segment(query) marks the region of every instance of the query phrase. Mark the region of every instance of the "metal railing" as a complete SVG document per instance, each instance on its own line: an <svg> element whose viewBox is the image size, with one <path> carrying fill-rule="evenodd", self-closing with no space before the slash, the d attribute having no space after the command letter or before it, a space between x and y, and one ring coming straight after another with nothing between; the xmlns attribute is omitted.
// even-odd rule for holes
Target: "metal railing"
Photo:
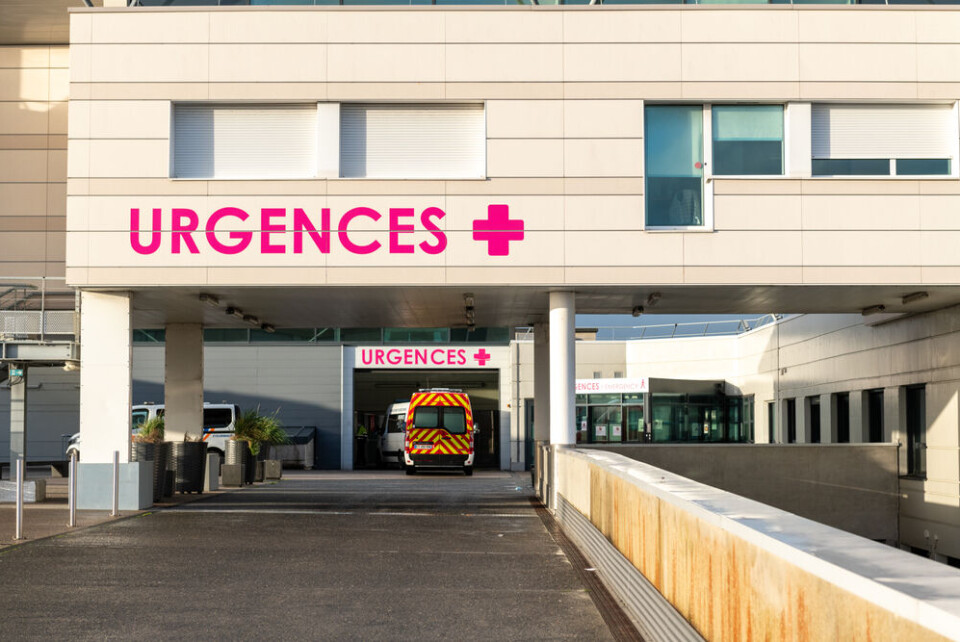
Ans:
<svg viewBox="0 0 960 642"><path fill-rule="evenodd" d="M77 335L78 323L76 290L66 287L64 277L42 277L22 278L0 277L0 342L44 342L49 340L60 341L69 340Z"/></svg>
<svg viewBox="0 0 960 642"><path fill-rule="evenodd" d="M736 336L776 322L782 316L774 314L769 314L749 319L731 319L625 326L611 326L592 329L596 334L595 339L599 341L642 340L726 336ZM519 341L534 340L533 327L516 328L515 339Z"/></svg>

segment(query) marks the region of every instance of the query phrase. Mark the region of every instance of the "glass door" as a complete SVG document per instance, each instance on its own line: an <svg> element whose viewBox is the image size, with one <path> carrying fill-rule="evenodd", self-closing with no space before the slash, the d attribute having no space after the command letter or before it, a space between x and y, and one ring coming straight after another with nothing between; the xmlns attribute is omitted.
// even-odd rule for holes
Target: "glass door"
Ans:
<svg viewBox="0 0 960 642"><path fill-rule="evenodd" d="M645 187L646 227L697 227L705 225L704 206L704 156L703 107L699 105L648 105L645 110Z"/></svg>

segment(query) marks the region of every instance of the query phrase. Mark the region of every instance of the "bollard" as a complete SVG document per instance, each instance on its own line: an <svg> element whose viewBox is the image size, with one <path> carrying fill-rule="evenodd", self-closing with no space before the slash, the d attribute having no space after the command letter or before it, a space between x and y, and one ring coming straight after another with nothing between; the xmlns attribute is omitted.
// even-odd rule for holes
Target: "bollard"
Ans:
<svg viewBox="0 0 960 642"><path fill-rule="evenodd" d="M119 516L119 451L114 451L113 456L113 481L112 504L111 516Z"/></svg>
<svg viewBox="0 0 960 642"><path fill-rule="evenodd" d="M76 516L76 509L77 500L76 496L77 490L77 455L76 451L71 451L71 455L69 465L68 494L68 509L69 513L68 520L68 527L74 527L77 525Z"/></svg>
<svg viewBox="0 0 960 642"><path fill-rule="evenodd" d="M24 475L24 459L21 457L16 460L16 470L15 474L16 484L16 501L15 540L23 540L23 511L24 497L23 493Z"/></svg>

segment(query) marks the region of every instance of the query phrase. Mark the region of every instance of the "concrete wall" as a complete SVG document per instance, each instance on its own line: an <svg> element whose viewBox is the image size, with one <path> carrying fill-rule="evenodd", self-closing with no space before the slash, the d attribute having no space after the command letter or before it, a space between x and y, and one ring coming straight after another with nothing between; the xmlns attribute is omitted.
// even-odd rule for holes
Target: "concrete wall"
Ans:
<svg viewBox="0 0 960 642"><path fill-rule="evenodd" d="M697 7L697 11L663 6L517 7L248 7L201 10L76 10L71 16L70 193L68 255L68 281L81 286L325 284L329 285L494 284L954 284L958 273L960 180L865 180L809 177L808 128L793 127L787 154L799 157L782 179L713 179L713 233L644 230L643 101L769 101L807 106L814 101L956 101L960 67L942 62L956 56L960 13L952 8ZM486 179L405 181L324 179L277 181L171 180L170 119L174 101L466 101L486 104ZM330 208L339 214L359 204L383 211L391 207L443 207L447 250L440 255L379 253L358 257L336 247L329 253L220 255L206 246L197 254L135 254L129 243L130 209L186 207L206 215L225 205L255 212L264 207ZM525 224L525 239L512 244L509 256L490 257L484 244L472 239L472 222L485 216L488 203L506 203ZM382 222L359 233L385 241ZM259 231L258 216L238 226Z"/></svg>
<svg viewBox="0 0 960 642"><path fill-rule="evenodd" d="M60 277L64 276L66 214L67 100L69 87L68 46L0 46L0 274L4 277Z"/></svg>
<svg viewBox="0 0 960 642"><path fill-rule="evenodd" d="M808 519L871 539L893 544L898 541L898 522L899 486L897 448L893 445L745 445L723 444L703 445L689 444L679 445L650 444L641 446L621 446L605 449L707 485L781 509Z"/></svg>
<svg viewBox="0 0 960 642"><path fill-rule="evenodd" d="M960 571L790 514L609 452L562 448L553 454L558 494L588 519L706 639L724 641L779 639L848 640L890 639L919 640L955 639L960 628L960 610L955 597L960 591Z"/></svg>

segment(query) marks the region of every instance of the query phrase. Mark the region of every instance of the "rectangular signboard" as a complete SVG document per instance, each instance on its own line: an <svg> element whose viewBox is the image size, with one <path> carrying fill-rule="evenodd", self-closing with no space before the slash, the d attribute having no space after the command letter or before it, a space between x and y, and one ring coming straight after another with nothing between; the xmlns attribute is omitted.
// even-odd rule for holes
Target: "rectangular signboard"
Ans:
<svg viewBox="0 0 960 642"><path fill-rule="evenodd" d="M504 356L505 347L460 346L446 344L429 346L390 346L356 347L356 368L412 369L435 368L470 368L497 369Z"/></svg>
<svg viewBox="0 0 960 642"><path fill-rule="evenodd" d="M576 394L603 394L626 393L644 393L649 392L649 383L647 378L623 378L601 379L576 379Z"/></svg>

